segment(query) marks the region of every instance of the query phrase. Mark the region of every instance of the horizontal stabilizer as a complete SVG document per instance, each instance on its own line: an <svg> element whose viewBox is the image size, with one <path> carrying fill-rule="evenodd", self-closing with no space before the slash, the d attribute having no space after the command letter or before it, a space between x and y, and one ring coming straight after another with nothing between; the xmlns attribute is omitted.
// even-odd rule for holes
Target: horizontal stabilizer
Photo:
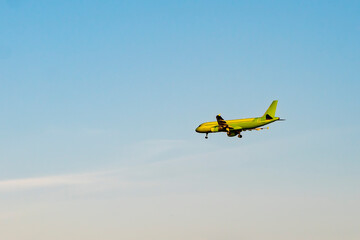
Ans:
<svg viewBox="0 0 360 240"><path fill-rule="evenodd" d="M268 127L262 127L264 128L259 128L249 129L250 131L255 130L257 131L262 130L266 130L270 128Z"/></svg>
<svg viewBox="0 0 360 240"><path fill-rule="evenodd" d="M258 131L261 130L270 129L268 128L270 127L267 127L263 128L256 128L254 129Z"/></svg>

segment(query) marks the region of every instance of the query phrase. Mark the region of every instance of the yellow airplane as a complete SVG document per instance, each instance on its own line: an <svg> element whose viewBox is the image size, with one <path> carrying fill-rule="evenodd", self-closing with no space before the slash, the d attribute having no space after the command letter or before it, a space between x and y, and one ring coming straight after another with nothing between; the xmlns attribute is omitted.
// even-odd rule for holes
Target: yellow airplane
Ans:
<svg viewBox="0 0 360 240"><path fill-rule="evenodd" d="M237 135L240 138L242 138L241 131L247 131L268 129L270 128L262 128L260 127L279 120L285 120L278 117L275 117L275 113L278 101L274 100L266 111L263 116L254 118L238 119L225 121L220 115L220 114L216 116L217 122L206 122L201 124L197 127L195 131L199 133L206 133L205 139L209 138L208 137L208 133L221 132L227 132L228 137L233 137Z"/></svg>

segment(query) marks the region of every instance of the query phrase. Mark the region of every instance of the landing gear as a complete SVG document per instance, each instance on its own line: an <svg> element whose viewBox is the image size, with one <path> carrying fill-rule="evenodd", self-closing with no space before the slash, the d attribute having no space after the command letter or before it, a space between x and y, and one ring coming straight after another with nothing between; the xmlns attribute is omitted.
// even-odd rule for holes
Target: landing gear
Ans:
<svg viewBox="0 0 360 240"><path fill-rule="evenodd" d="M242 138L242 136L239 132L238 138Z"/></svg>
<svg viewBox="0 0 360 240"><path fill-rule="evenodd" d="M205 139L208 139L208 133L206 133Z"/></svg>

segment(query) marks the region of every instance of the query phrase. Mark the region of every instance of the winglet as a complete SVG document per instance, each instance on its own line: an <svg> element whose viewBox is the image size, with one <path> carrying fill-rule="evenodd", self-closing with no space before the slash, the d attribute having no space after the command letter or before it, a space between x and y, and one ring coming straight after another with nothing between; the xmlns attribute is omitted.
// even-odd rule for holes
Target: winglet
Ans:
<svg viewBox="0 0 360 240"><path fill-rule="evenodd" d="M219 113L216 117L217 121L222 120L224 120Z"/></svg>

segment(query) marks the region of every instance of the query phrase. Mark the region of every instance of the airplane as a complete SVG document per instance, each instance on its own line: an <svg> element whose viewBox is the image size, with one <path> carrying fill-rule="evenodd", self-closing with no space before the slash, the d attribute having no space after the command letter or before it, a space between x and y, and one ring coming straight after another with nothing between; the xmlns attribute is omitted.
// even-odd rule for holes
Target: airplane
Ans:
<svg viewBox="0 0 360 240"><path fill-rule="evenodd" d="M262 126L272 123L276 121L283 120L278 117L275 117L275 113L278 101L279 100L274 100L262 117L250 118L230 120L225 121L220 115L220 114L216 116L217 122L206 122L201 124L197 127L195 131L199 133L206 133L205 139L209 138L208 137L208 133L227 132L227 137L233 137L237 135L240 138L242 138L241 132L246 131L269 129L269 127L263 128Z"/></svg>

